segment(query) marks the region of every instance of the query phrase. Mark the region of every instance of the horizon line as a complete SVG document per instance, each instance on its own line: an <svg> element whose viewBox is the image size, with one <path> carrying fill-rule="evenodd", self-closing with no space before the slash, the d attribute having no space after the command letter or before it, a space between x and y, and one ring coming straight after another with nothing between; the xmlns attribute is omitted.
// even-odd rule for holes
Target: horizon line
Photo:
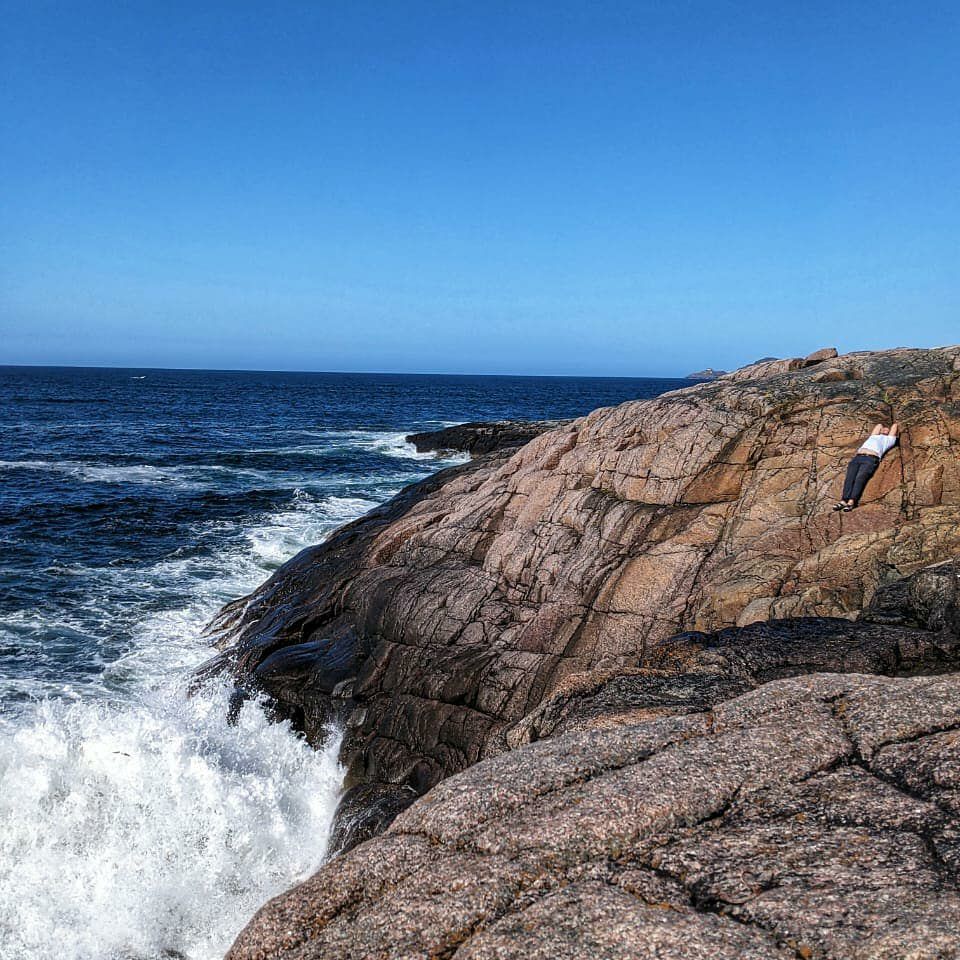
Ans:
<svg viewBox="0 0 960 960"><path fill-rule="evenodd" d="M47 363L38 361L21 363L0 363L0 370L9 369L127 370L165 372L277 373L350 376L471 377L509 378L526 379L532 378L555 379L668 380L691 380L687 375L664 376L638 375L586 374L543 374L397 371L347 370L317 370L266 368L204 367L180 366L175 367L123 365L88 363Z"/></svg>

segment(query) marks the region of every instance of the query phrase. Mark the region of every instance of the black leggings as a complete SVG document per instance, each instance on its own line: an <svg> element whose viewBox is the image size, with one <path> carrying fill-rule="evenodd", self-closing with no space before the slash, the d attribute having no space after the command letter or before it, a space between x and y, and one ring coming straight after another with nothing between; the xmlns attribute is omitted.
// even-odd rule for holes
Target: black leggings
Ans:
<svg viewBox="0 0 960 960"><path fill-rule="evenodd" d="M867 483L876 471L880 462L879 458L866 454L858 454L851 460L847 470L841 500L858 503L863 493Z"/></svg>

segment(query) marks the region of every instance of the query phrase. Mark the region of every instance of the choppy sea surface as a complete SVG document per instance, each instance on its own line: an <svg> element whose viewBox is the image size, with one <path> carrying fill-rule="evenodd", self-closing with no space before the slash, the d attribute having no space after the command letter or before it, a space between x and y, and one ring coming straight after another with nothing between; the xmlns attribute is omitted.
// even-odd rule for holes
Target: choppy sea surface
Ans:
<svg viewBox="0 0 960 960"><path fill-rule="evenodd" d="M263 901L312 872L321 863L341 781L335 731L325 750L313 752L284 725L270 725L257 705L243 709L237 726L226 724L226 687L213 685L190 699L184 694L192 670L212 653L199 631L221 604L252 589L289 557L449 461L415 453L404 434L470 420L566 417L689 384L679 380L424 376L0 367L0 960L211 960L220 956Z"/></svg>

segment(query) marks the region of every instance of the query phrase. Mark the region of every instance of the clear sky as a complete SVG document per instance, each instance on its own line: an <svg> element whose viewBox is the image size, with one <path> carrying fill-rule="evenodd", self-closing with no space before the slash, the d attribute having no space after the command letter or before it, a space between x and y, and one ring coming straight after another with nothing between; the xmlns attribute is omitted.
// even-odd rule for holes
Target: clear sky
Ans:
<svg viewBox="0 0 960 960"><path fill-rule="evenodd" d="M287 2L0 0L0 361L274 369L626 375L669 375L834 345L844 350L960 342L960 6L955 2L601 2L404 1Z"/></svg>

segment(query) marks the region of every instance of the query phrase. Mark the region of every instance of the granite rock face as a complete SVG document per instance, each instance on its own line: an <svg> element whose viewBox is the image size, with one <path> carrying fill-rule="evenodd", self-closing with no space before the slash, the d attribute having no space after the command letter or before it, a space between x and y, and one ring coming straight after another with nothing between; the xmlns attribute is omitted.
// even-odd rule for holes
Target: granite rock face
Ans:
<svg viewBox="0 0 960 960"><path fill-rule="evenodd" d="M843 618L800 617L727 628L712 633L690 632L671 637L643 667L590 672L572 677L506 732L510 748L568 731L615 725L657 717L705 710L774 679L823 672L875 674L891 676L935 675L960 670L960 560L939 563L881 588L856 623Z"/></svg>
<svg viewBox="0 0 960 960"><path fill-rule="evenodd" d="M911 350L765 361L715 380L656 398L603 409L542 434L515 452L501 450L434 477L292 560L252 596L228 606L212 627L225 649L208 670L230 669L243 686L272 694L281 710L315 737L332 714L347 721L344 751L353 782L429 785L486 757L537 737L540 723L568 730L589 723L580 706L561 707L566 691L601 690L606 677L635 687L637 717L670 712L670 698L686 710L701 710L774 677L819 670L899 671L897 650L923 625L877 621L871 663L859 667L847 647L868 635L854 625L834 622L815 631L828 647L791 647L775 625L755 633L755 663L711 668L723 643L690 635L721 636L727 628L786 618L850 618L871 601L882 587L960 553L960 347ZM858 511L831 513L847 462L875 422L901 423L901 445L885 457ZM916 672L931 671L929 648ZM639 689L629 675L648 675Z"/></svg>
<svg viewBox="0 0 960 960"><path fill-rule="evenodd" d="M960 348L766 360L706 384L609 409L545 432L517 450L501 446L431 478L295 558L251 596L226 607L211 627L224 649L204 672L232 671L242 696L261 692L314 740L332 718L345 723L344 754L351 770L332 845L343 852L307 881L266 905L236 941L229 960L336 958L851 958L960 958ZM831 512L847 461L875 421L900 421L902 444L885 458L857 512Z"/></svg>
<svg viewBox="0 0 960 960"><path fill-rule="evenodd" d="M264 906L236 941L228 960L336 960L340 958L457 958L461 960L608 957L670 960L819 958L943 960L960 956L960 675L892 679L859 675L818 674L772 682L703 712L566 733L484 761L438 785L397 818L387 832L334 860L305 882Z"/></svg>

